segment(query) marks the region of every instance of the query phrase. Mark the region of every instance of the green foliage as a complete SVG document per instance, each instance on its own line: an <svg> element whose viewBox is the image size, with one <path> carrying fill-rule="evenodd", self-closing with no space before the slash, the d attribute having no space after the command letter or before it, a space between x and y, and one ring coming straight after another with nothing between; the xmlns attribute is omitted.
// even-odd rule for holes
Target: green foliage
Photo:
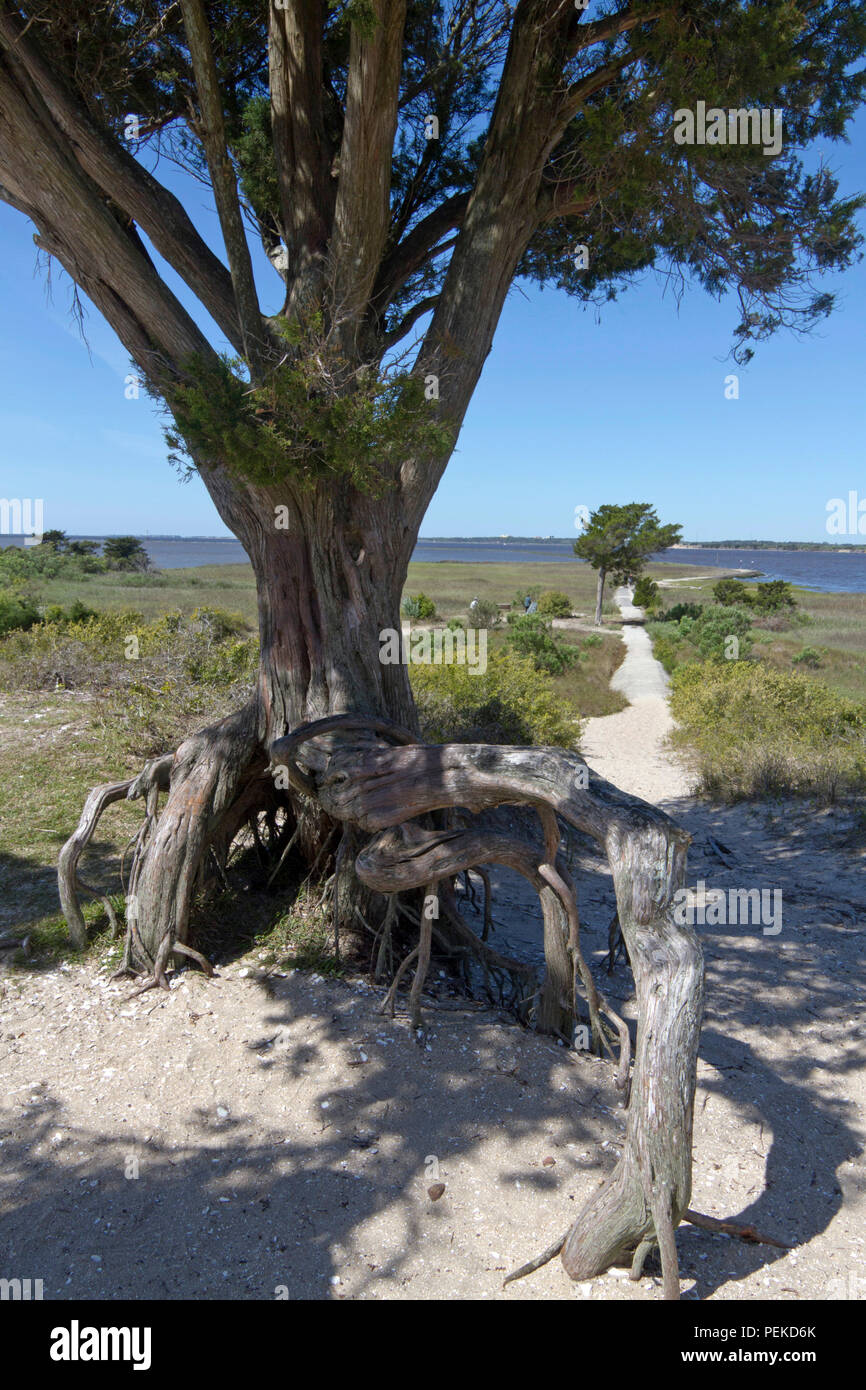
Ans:
<svg viewBox="0 0 866 1390"><path fill-rule="evenodd" d="M712 591L717 604L725 606L736 606L750 604L752 597L752 590L739 580L727 578L721 580L715 584Z"/></svg>
<svg viewBox="0 0 866 1390"><path fill-rule="evenodd" d="M539 613L519 615L509 613L507 642L518 654L531 660L536 670L552 675L560 674L570 668L578 658L574 649L565 645L554 636L550 625Z"/></svg>
<svg viewBox="0 0 866 1390"><path fill-rule="evenodd" d="M29 582L60 577L81 578L90 573L104 572L107 567L103 559L72 549L80 543L72 542L66 551L44 542L33 547L11 545L0 548L0 583Z"/></svg>
<svg viewBox="0 0 866 1390"><path fill-rule="evenodd" d="M42 532L41 544L50 548L57 552L61 552L67 549L68 545L66 534L63 530L50 529Z"/></svg>
<svg viewBox="0 0 866 1390"><path fill-rule="evenodd" d="M0 635L19 630L26 631L40 621L39 607L31 598L16 589L7 588L0 590Z"/></svg>
<svg viewBox="0 0 866 1390"><path fill-rule="evenodd" d="M499 606L491 600L485 599L475 599L468 609L467 626L480 629L494 627L499 624L501 617Z"/></svg>
<svg viewBox="0 0 866 1390"><path fill-rule="evenodd" d="M402 600L401 611L410 620L421 621L435 618L436 614L435 603L422 592L413 596L408 595Z"/></svg>
<svg viewBox="0 0 866 1390"><path fill-rule="evenodd" d="M666 622L678 622L684 617L699 618L703 610L703 605L690 602L681 602L673 606L660 615L660 620Z"/></svg>
<svg viewBox="0 0 866 1390"><path fill-rule="evenodd" d="M410 665L409 672L423 736L433 742L486 742L524 745L539 744L575 748L579 729L576 710L555 695L550 678L537 670L532 660L508 648L490 653L485 673L473 673L465 664Z"/></svg>
<svg viewBox="0 0 866 1390"><path fill-rule="evenodd" d="M108 537L103 544L103 558L108 568L126 571L147 571L151 562L143 545L135 536Z"/></svg>
<svg viewBox="0 0 866 1390"><path fill-rule="evenodd" d="M634 586L633 605L650 611L660 606L660 590L658 584L647 576L641 575Z"/></svg>
<svg viewBox="0 0 866 1390"><path fill-rule="evenodd" d="M650 504L633 503L625 505L604 504L591 514L583 532L574 543L574 553L597 569L602 569L618 582L623 582L629 577L639 573L651 553L663 551L680 540L682 531L678 525L662 525Z"/></svg>
<svg viewBox="0 0 866 1390"><path fill-rule="evenodd" d="M753 601L756 610L762 613L774 613L786 609L796 609L796 600L793 594L791 583L779 580L757 583Z"/></svg>
<svg viewBox="0 0 866 1390"><path fill-rule="evenodd" d="M345 360L321 344L322 314L312 314L303 331L296 322L278 325L288 351L259 388L250 388L241 362L225 355L215 367L193 358L187 365L187 381L173 394L172 409L176 426L165 431L174 462L188 471L198 461L216 460L240 477L263 485L289 479L307 489L322 481L345 481L362 493L378 497L393 485L399 465L411 454L436 457L451 451L454 430L440 419L435 403L426 399L423 379L404 371L384 372L352 370Z"/></svg>
<svg viewBox="0 0 866 1390"><path fill-rule="evenodd" d="M756 585L747 585L736 579L723 579L714 586L713 593L718 603L729 606L738 605L752 606L758 612L764 614L776 613L786 609L796 609L796 603L791 584L780 580L760 582Z"/></svg>
<svg viewBox="0 0 866 1390"><path fill-rule="evenodd" d="M723 606L708 606L697 619L683 618L678 625L682 636L692 643L704 660L716 661L729 660L729 638L736 637L738 644L738 655L741 660L750 654L752 642L750 634L753 619L742 609Z"/></svg>
<svg viewBox="0 0 866 1390"><path fill-rule="evenodd" d="M718 605L703 607L696 605L683 605L697 610L696 617L686 613L677 621L673 621L670 614L663 615L663 620L648 624L648 631L653 641L654 654L669 674L681 663L697 660L710 661L728 661L732 659L729 638L736 637L738 642L737 657L742 660L750 655L752 648L752 616L743 609Z"/></svg>
<svg viewBox="0 0 866 1390"><path fill-rule="evenodd" d="M821 667L823 663L822 653L814 647L806 646L800 652L793 655L791 659L795 665L802 665L813 669L817 669Z"/></svg>
<svg viewBox="0 0 866 1390"><path fill-rule="evenodd" d="M707 793L731 798L811 793L830 800L843 791L866 787L866 704L847 699L828 687L799 674L774 670L753 661L680 666L672 675L671 711L680 728L675 738L689 750Z"/></svg>
<svg viewBox="0 0 866 1390"><path fill-rule="evenodd" d="M542 617L555 618L562 618L571 616L572 610L572 603L566 594L561 591L553 590L547 590L542 593L538 599L538 612Z"/></svg>
<svg viewBox="0 0 866 1390"><path fill-rule="evenodd" d="M58 625L83 623L90 619L97 619L98 615L96 611L90 608L79 599L75 599L67 610L61 605L57 604L46 606L43 617L46 623Z"/></svg>

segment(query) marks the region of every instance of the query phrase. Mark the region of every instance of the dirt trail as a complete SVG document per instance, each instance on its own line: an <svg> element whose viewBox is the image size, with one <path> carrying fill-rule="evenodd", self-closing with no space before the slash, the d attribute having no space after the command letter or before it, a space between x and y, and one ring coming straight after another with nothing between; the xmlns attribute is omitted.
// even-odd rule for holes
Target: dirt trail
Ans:
<svg viewBox="0 0 866 1390"><path fill-rule="evenodd" d="M643 611L632 606L633 590L622 587L614 595L623 619L622 636L627 648L625 659L614 675L610 685L631 701L628 708L616 714L587 720L581 743L581 749L591 769L624 790L653 803L689 795L692 782L683 766L664 747L672 726L667 698L668 680L665 672L653 655L651 641L643 626L637 625Z"/></svg>

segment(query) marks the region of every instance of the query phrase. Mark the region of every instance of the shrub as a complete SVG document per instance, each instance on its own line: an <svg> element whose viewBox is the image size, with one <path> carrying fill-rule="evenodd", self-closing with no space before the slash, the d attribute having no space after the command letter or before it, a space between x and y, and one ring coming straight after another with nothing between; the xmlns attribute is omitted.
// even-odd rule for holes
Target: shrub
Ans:
<svg viewBox="0 0 866 1390"><path fill-rule="evenodd" d="M518 654L531 659L537 671L543 671L553 675L559 674L573 666L578 658L575 650L559 642L553 635L550 625L539 614L509 615L509 629L507 641Z"/></svg>
<svg viewBox="0 0 866 1390"><path fill-rule="evenodd" d="M819 668L822 664L822 653L813 647L806 646L798 653L792 657L792 663L806 666L810 668Z"/></svg>
<svg viewBox="0 0 866 1390"><path fill-rule="evenodd" d="M403 599L402 608L403 614L411 620L421 621L434 618L436 614L435 603L422 592L413 596L408 595Z"/></svg>
<svg viewBox="0 0 866 1390"><path fill-rule="evenodd" d="M18 630L25 631L33 627L40 619L39 609L32 598L13 589L0 590L0 635Z"/></svg>
<svg viewBox="0 0 866 1390"><path fill-rule="evenodd" d="M729 638L737 638L739 658L747 656L751 649L752 641L750 634L752 619L744 610L720 605L704 608L696 620L686 617L679 622L680 631L695 647L704 660L719 661L727 659L729 654Z"/></svg>
<svg viewBox="0 0 866 1390"><path fill-rule="evenodd" d="M468 611L468 626L474 628L488 628L496 626L500 622L501 616L498 605L491 600L483 599L477 599Z"/></svg>
<svg viewBox="0 0 866 1390"><path fill-rule="evenodd" d="M733 606L751 603L751 591L741 580L731 579L722 579L713 587L713 595L717 604L725 606Z"/></svg>
<svg viewBox="0 0 866 1390"><path fill-rule="evenodd" d="M434 742L486 742L524 745L541 744L575 748L579 729L577 713L569 703L556 696L550 678L536 669L532 660L507 647L491 653L485 673L473 674L467 666L454 664L432 665L410 664L409 673L424 737Z"/></svg>
<svg viewBox="0 0 866 1390"><path fill-rule="evenodd" d="M785 608L796 608L796 602L790 583L779 580L758 583L751 601L759 611L765 613L773 613Z"/></svg>
<svg viewBox="0 0 866 1390"><path fill-rule="evenodd" d="M204 719L213 720L246 702L256 674L258 639L243 634L243 620L235 615L212 609L200 609L186 617L179 612L167 613L149 623L136 611L104 613L72 621L66 613L61 621L41 622L28 631L11 632L0 640L0 685L10 689L66 688L92 691L109 696L107 703L97 709L113 739L138 756L149 756L176 745L178 740Z"/></svg>
<svg viewBox="0 0 866 1390"><path fill-rule="evenodd" d="M659 615L659 620L665 622L678 622L684 617L699 618L704 609L702 605L690 602L681 602L673 606Z"/></svg>
<svg viewBox="0 0 866 1390"><path fill-rule="evenodd" d="M71 623L79 623L98 616L95 610L88 608L80 599L75 599L68 609L64 609L60 604L50 605L45 608L43 618L46 623L64 624Z"/></svg>
<svg viewBox="0 0 866 1390"><path fill-rule="evenodd" d="M548 590L541 594L538 600L538 612L542 617L557 618L571 617L572 609L572 604L567 595L560 591Z"/></svg>
<svg viewBox="0 0 866 1390"><path fill-rule="evenodd" d="M635 606L649 610L658 606L660 602L660 592L658 584L647 576L643 575L638 578L634 589L633 602Z"/></svg>
<svg viewBox="0 0 866 1390"><path fill-rule="evenodd" d="M832 801L840 792L866 787L866 705L847 699L828 687L798 673L778 671L754 662L734 662L679 666L672 676L671 712L680 727L674 739L689 750L704 791L727 799L808 794Z"/></svg>

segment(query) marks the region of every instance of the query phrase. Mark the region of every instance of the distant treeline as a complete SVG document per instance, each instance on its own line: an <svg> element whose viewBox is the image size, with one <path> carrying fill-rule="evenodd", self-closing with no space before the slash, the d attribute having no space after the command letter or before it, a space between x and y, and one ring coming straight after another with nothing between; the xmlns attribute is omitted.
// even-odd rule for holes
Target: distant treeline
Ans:
<svg viewBox="0 0 866 1390"><path fill-rule="evenodd" d="M809 551L866 552L866 545L849 544L843 545L835 543L799 541L735 540L721 540L723 541L699 542L684 541L681 548L702 549Z"/></svg>
<svg viewBox="0 0 866 1390"><path fill-rule="evenodd" d="M744 540L737 539L713 541L682 541L675 549L815 551L866 552L866 544L843 544L824 542L794 541ZM535 545L552 544L560 545L571 537L499 535L495 536L452 537L419 537L419 544L438 542L454 544L462 542L467 543L491 542L525 544L530 542Z"/></svg>

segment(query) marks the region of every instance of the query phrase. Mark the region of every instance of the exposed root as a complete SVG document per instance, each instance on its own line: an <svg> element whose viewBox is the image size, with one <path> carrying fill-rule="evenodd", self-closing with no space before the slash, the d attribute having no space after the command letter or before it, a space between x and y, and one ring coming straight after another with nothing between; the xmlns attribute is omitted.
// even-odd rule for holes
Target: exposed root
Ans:
<svg viewBox="0 0 866 1390"><path fill-rule="evenodd" d="M97 786L88 795L76 830L62 848L58 860L58 885L61 904L72 944L79 950L84 949L87 942L86 927L78 900L77 890L79 885L78 863L93 835L104 811L113 803L122 799L133 799L144 795L150 785L167 786L171 754L147 764L135 779Z"/></svg>
<svg viewBox="0 0 866 1390"><path fill-rule="evenodd" d="M409 952L400 965L379 1010L380 1014L384 1014L390 1011L390 1016L394 1018L396 1003L396 997L400 982L407 969L420 954L421 949L420 944Z"/></svg>
<svg viewBox="0 0 866 1390"><path fill-rule="evenodd" d="M743 1225L726 1220L714 1218L688 1208L681 1220L697 1227L713 1232L730 1235L750 1243L765 1244L781 1249L795 1248L789 1244L761 1234L751 1225Z"/></svg>
<svg viewBox="0 0 866 1390"><path fill-rule="evenodd" d="M154 988L158 987L168 991L170 987L165 972L165 968L172 945L170 937L166 936L161 943L156 956L152 973L141 986L126 997L126 1002Z"/></svg>
<svg viewBox="0 0 866 1390"><path fill-rule="evenodd" d="M426 904L436 897L437 882L433 881L425 887L425 909L422 911L420 940L418 950L418 961L410 994L410 1017L413 1028L417 1029L421 1027L421 998L430 963L432 935L432 919L427 909Z"/></svg>
<svg viewBox="0 0 866 1390"><path fill-rule="evenodd" d="M171 948L174 953L178 953L196 962L210 979L214 977L214 971L211 962L202 954L187 944L175 941Z"/></svg>
<svg viewBox="0 0 866 1390"><path fill-rule="evenodd" d="M548 1247L541 1254L508 1274L503 1281L503 1287L536 1271L559 1255L565 1242L567 1233L564 1233L558 1240Z"/></svg>

